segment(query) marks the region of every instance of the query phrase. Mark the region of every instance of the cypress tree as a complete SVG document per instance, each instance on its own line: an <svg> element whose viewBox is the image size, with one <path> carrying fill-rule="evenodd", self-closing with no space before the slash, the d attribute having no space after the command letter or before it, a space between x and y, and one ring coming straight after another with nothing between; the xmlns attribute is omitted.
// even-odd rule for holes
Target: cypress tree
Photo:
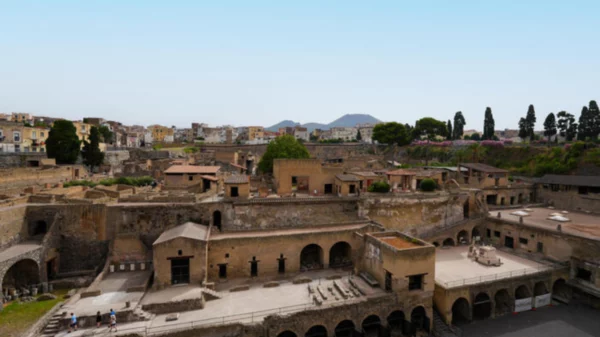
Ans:
<svg viewBox="0 0 600 337"><path fill-rule="evenodd" d="M536 121L534 106L531 104L528 108L527 114L525 119L526 123L527 134L532 142L535 138L534 129Z"/></svg>
<svg viewBox="0 0 600 337"><path fill-rule="evenodd" d="M485 140L492 140L495 132L495 122L493 117L492 112L490 107L487 107L485 111L485 116L484 120L483 133L482 139Z"/></svg>
<svg viewBox="0 0 600 337"><path fill-rule="evenodd" d="M544 122L544 134L547 138L548 144L549 146L552 136L556 135L557 131L556 120L554 113L549 113Z"/></svg>
<svg viewBox="0 0 600 337"><path fill-rule="evenodd" d="M75 127L71 121L65 120L56 120L49 132L46 142L46 148L49 158L54 158L57 164L74 164L79 156L81 143L77 135Z"/></svg>
<svg viewBox="0 0 600 337"><path fill-rule="evenodd" d="M447 123L447 134L446 139L448 140L452 140L453 138L453 133L452 124L450 120L448 120Z"/></svg>
<svg viewBox="0 0 600 337"><path fill-rule="evenodd" d="M99 146L100 140L100 133L97 127L93 126L90 130L90 135L87 141L84 142L82 153L83 160L84 164L90 166L91 172L94 172L94 167L98 167L103 163L104 157L104 153L100 150Z"/></svg>
<svg viewBox="0 0 600 337"><path fill-rule="evenodd" d="M464 127L466 123L465 119L461 111L457 111L459 112L456 112L454 118L454 122L453 139L461 139L463 135Z"/></svg>

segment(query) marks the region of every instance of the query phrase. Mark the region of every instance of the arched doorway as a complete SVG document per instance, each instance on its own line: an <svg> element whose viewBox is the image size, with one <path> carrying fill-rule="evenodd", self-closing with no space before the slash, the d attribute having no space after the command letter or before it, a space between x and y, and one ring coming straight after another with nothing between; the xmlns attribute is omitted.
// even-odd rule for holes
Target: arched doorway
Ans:
<svg viewBox="0 0 600 337"><path fill-rule="evenodd" d="M39 220L30 225L30 236L35 236L42 235L46 234L48 229L46 221L42 220Z"/></svg>
<svg viewBox="0 0 600 337"><path fill-rule="evenodd" d="M351 253L351 246L346 242L341 241L337 243L332 246L330 250L329 263L329 267L334 268L340 268L345 267L352 266Z"/></svg>
<svg viewBox="0 0 600 337"><path fill-rule="evenodd" d="M429 320L426 314L426 312L423 306L419 306L415 308L414 308L411 313L411 323L416 330L423 330L428 332L429 330Z"/></svg>
<svg viewBox="0 0 600 337"><path fill-rule="evenodd" d="M463 230L462 230L458 233L457 238L457 244L468 244L469 242L469 236L467 231Z"/></svg>
<svg viewBox="0 0 600 337"><path fill-rule="evenodd" d="M397 310L390 313L387 318L388 326L392 332L396 333L393 335L399 335L399 333L402 333L404 329L405 315L403 311Z"/></svg>
<svg viewBox="0 0 600 337"><path fill-rule="evenodd" d="M491 316L492 304L490 298L487 293L481 293L477 294L474 300L473 305L473 319L477 319L480 320L488 318Z"/></svg>
<svg viewBox="0 0 600 337"><path fill-rule="evenodd" d="M452 325L460 325L468 323L470 320L470 306L466 298L460 298L456 299L452 307Z"/></svg>
<svg viewBox="0 0 600 337"><path fill-rule="evenodd" d="M40 283L40 274L38 265L33 259L25 259L17 262L10 267L6 272L2 280L2 289L9 289L13 288L18 289L22 287L27 288L31 285L36 285Z"/></svg>
<svg viewBox="0 0 600 337"><path fill-rule="evenodd" d="M521 204L523 203L523 195L524 194L520 193L518 195L518 203Z"/></svg>
<svg viewBox="0 0 600 337"><path fill-rule="evenodd" d="M474 227L472 230L471 237L472 240L476 240L474 239L478 237L481 239L481 233L479 228L478 227Z"/></svg>
<svg viewBox="0 0 600 337"><path fill-rule="evenodd" d="M513 308L513 302L507 289L499 289L494 296L495 300L495 316L499 316L502 315L507 314L513 311L512 306Z"/></svg>
<svg viewBox="0 0 600 337"><path fill-rule="evenodd" d="M433 245L436 247L439 247L440 246L438 242L436 241L434 243L433 241Z"/></svg>
<svg viewBox="0 0 600 337"><path fill-rule="evenodd" d="M529 298L531 297L531 293L526 285L522 285L515 289L515 299L520 299Z"/></svg>
<svg viewBox="0 0 600 337"><path fill-rule="evenodd" d="M561 278L558 278L554 283L552 289L552 297L557 300L563 302L568 302L571 296L571 288L567 285L565 280Z"/></svg>
<svg viewBox="0 0 600 337"><path fill-rule="evenodd" d="M452 238L448 238L444 240L442 244L444 247L447 246L454 246L455 244L454 245L454 240Z"/></svg>
<svg viewBox="0 0 600 337"><path fill-rule="evenodd" d="M378 336L381 331L381 322L380 318L376 315L370 315L364 319L361 326L362 328L363 333L367 336Z"/></svg>
<svg viewBox="0 0 600 337"><path fill-rule="evenodd" d="M534 286L534 296L539 296L547 294L548 292L546 285L543 281L539 281L541 282L537 282Z"/></svg>
<svg viewBox="0 0 600 337"><path fill-rule="evenodd" d="M221 212L217 210L213 212L213 226L217 228L220 232L222 228L222 221Z"/></svg>
<svg viewBox="0 0 600 337"><path fill-rule="evenodd" d="M311 327L305 334L305 337L327 337L327 331L325 327L321 325Z"/></svg>
<svg viewBox="0 0 600 337"><path fill-rule="evenodd" d="M318 245L314 244L306 245L301 252L300 261L300 270L304 271L323 268L323 252L322 248Z"/></svg>
<svg viewBox="0 0 600 337"><path fill-rule="evenodd" d="M355 327L354 323L350 320L344 320L339 323L335 328L335 336L338 337L351 337L353 336L355 331Z"/></svg>
<svg viewBox="0 0 600 337"><path fill-rule="evenodd" d="M288 331L284 331L278 334L277 337L297 337L297 336L294 332L287 330Z"/></svg>

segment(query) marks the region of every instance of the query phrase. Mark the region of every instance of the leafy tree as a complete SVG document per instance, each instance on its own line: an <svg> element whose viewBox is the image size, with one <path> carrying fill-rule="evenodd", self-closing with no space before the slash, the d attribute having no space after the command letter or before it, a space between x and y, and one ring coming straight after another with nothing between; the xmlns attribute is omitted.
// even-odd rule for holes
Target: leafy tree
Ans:
<svg viewBox="0 0 600 337"><path fill-rule="evenodd" d="M547 138L548 142L549 145L552 137L552 136L556 135L557 131L556 119L554 113L549 113L544 122L544 134Z"/></svg>
<svg viewBox="0 0 600 337"><path fill-rule="evenodd" d="M113 132L111 132L109 128L105 125L99 127L99 132L102 137L101 137L103 142L106 143L110 143L112 144L114 140L113 139Z"/></svg>
<svg viewBox="0 0 600 337"><path fill-rule="evenodd" d="M536 119L534 107L533 105L528 106L528 110L527 114L525 118L527 134L529 137L531 142L535 139L534 126L535 128Z"/></svg>
<svg viewBox="0 0 600 337"><path fill-rule="evenodd" d="M88 140L83 142L84 144L82 152L82 156L84 164L90 166L90 170L94 173L94 167L98 167L103 163L104 157L104 153L100 150L99 146L100 140L100 134L98 128L93 125L90 129L90 134Z"/></svg>
<svg viewBox="0 0 600 337"><path fill-rule="evenodd" d="M79 156L81 143L77 135L75 127L71 121L65 120L58 120L54 122L52 129L50 129L48 137L46 141L46 148L49 158L55 158L58 165L59 164L74 164Z"/></svg>
<svg viewBox="0 0 600 337"><path fill-rule="evenodd" d="M360 130L360 128L357 132L356 138L354 138L358 141L361 141L362 139L361 133Z"/></svg>
<svg viewBox="0 0 600 337"><path fill-rule="evenodd" d="M473 133L470 137L470 139L476 141L480 141L481 139L481 135L480 137L479 133Z"/></svg>
<svg viewBox="0 0 600 337"><path fill-rule="evenodd" d="M522 139L524 142L529 136L527 126L527 122L525 118L520 118L519 125L519 130L518 137Z"/></svg>
<svg viewBox="0 0 600 337"><path fill-rule="evenodd" d="M450 120L448 120L447 125L447 134L446 139L448 140L452 140L453 134L452 124Z"/></svg>
<svg viewBox="0 0 600 337"><path fill-rule="evenodd" d="M464 127L466 124L466 122L463 116L461 111L459 111L455 113L454 120L454 127L452 139L461 139L462 135L463 135Z"/></svg>
<svg viewBox="0 0 600 337"><path fill-rule="evenodd" d="M495 132L495 122L493 117L492 112L490 107L486 107L485 114L482 139L487 140L492 140Z"/></svg>
<svg viewBox="0 0 600 337"><path fill-rule="evenodd" d="M578 139L583 140L589 139L588 138L595 141L600 133L600 112L596 101L592 100L589 104L589 107L583 107L579 120Z"/></svg>
<svg viewBox="0 0 600 337"><path fill-rule="evenodd" d="M575 137L577 133L577 129L578 125L575 121L575 117L571 114L564 111L560 111L557 115L558 119L557 124L558 131L560 136L565 138L568 142L572 141Z"/></svg>
<svg viewBox="0 0 600 337"><path fill-rule="evenodd" d="M376 125L373 130L373 134L372 139L380 143L389 145L394 144L401 146L406 145L410 143L410 137L405 125L400 124L395 122L391 122L387 123L381 123Z"/></svg>
<svg viewBox="0 0 600 337"><path fill-rule="evenodd" d="M23 123L25 127L32 127L32 126L29 122L25 122Z"/></svg>
<svg viewBox="0 0 600 337"><path fill-rule="evenodd" d="M428 178L424 179L420 182L420 189L423 191L429 192L434 191L437 186L436 182L432 179Z"/></svg>
<svg viewBox="0 0 600 337"><path fill-rule="evenodd" d="M381 181L377 181L379 182L375 182L368 187L368 192L386 193L389 192L390 188L390 186L387 182Z"/></svg>
<svg viewBox="0 0 600 337"><path fill-rule="evenodd" d="M447 126L445 122L437 120L430 117L426 117L422 118L416 122L413 132L414 138L420 139L424 136L430 140L434 140L438 136L445 137L447 133Z"/></svg>
<svg viewBox="0 0 600 337"><path fill-rule="evenodd" d="M465 140L471 140L471 136L469 135L464 135L463 138Z"/></svg>
<svg viewBox="0 0 600 337"><path fill-rule="evenodd" d="M258 165L259 170L264 173L272 173L273 169L273 160L283 158L296 159L309 158L310 156L308 151L304 145L297 141L295 137L291 135L284 135L276 138L268 144L266 152L262 157Z"/></svg>

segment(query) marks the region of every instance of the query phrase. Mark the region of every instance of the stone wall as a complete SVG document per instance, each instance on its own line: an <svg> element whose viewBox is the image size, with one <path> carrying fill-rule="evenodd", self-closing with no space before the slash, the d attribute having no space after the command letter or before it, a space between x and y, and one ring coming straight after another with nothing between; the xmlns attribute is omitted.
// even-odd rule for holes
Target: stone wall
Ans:
<svg viewBox="0 0 600 337"><path fill-rule="evenodd" d="M87 177L87 171L83 166L77 165L71 166L63 166L48 168L17 168L0 170L0 192L7 190L22 189L31 186L41 186L45 184L55 184L72 180L73 179L83 179ZM79 173L79 177L75 176Z"/></svg>
<svg viewBox="0 0 600 337"><path fill-rule="evenodd" d="M383 196L376 198L366 198L361 200L360 205L360 216L366 217L379 223L389 229L395 229L400 231L409 233L414 236L418 236L437 227L442 227L460 221L464 219L464 203L467 201L468 195L458 194L453 195L445 193L424 193L422 194L417 194L393 196Z"/></svg>
<svg viewBox="0 0 600 337"><path fill-rule="evenodd" d="M569 191L560 190L555 192L548 188L544 188L540 185L537 190L537 197L538 201L564 209L579 211L587 211L595 213L600 213L600 194L592 194L584 195L578 193L578 189L574 187Z"/></svg>
<svg viewBox="0 0 600 337"><path fill-rule="evenodd" d="M22 168L27 167L28 161L39 161L42 159L47 158L47 153L43 152L22 152L20 153L0 153L0 168Z"/></svg>
<svg viewBox="0 0 600 337"><path fill-rule="evenodd" d="M27 209L26 205L20 205L16 206L10 207L0 209L0 250L20 241L28 238L28 233L26 224L26 213Z"/></svg>

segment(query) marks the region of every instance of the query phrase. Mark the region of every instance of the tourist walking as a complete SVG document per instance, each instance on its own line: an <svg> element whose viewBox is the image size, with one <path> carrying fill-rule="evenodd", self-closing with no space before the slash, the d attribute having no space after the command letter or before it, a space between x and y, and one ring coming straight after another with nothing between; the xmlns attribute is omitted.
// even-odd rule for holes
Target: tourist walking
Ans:
<svg viewBox="0 0 600 337"><path fill-rule="evenodd" d="M110 312L110 319L109 328L109 332L112 332L113 329L113 327L115 332L117 332L117 330L116 313L111 307Z"/></svg>
<svg viewBox="0 0 600 337"><path fill-rule="evenodd" d="M101 326L102 318L100 311L98 311L96 316L96 320L97 328L99 328Z"/></svg>
<svg viewBox="0 0 600 337"><path fill-rule="evenodd" d="M71 318L69 328L68 334L69 333L74 329L76 332L77 328L77 316L73 313L71 313Z"/></svg>

